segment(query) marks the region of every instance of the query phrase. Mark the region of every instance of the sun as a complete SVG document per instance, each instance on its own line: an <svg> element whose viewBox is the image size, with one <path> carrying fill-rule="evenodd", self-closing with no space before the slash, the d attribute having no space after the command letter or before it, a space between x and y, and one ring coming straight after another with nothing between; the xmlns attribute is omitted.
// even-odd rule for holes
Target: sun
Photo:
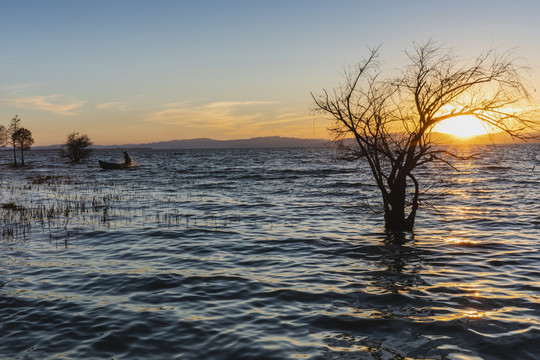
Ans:
<svg viewBox="0 0 540 360"><path fill-rule="evenodd" d="M442 133L453 135L459 137L469 137L488 134L495 132L489 126L483 123L475 117L466 115L468 116L460 116L450 119L441 122L434 126L433 132L437 132Z"/></svg>

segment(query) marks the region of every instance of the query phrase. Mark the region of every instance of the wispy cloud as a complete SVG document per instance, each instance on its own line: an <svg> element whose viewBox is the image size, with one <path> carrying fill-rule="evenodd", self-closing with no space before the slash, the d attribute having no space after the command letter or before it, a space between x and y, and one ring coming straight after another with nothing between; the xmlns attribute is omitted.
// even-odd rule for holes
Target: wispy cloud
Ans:
<svg viewBox="0 0 540 360"><path fill-rule="evenodd" d="M166 105L164 109L147 115L147 120L161 123L182 125L192 127L219 129L236 129L240 126L245 125L255 120L261 116L261 107L267 105L273 104L273 102L263 101L245 101L243 102L236 101L232 102L214 102L203 105L194 106L187 102Z"/></svg>
<svg viewBox="0 0 540 360"><path fill-rule="evenodd" d="M262 101L242 101L244 102L236 101L229 101L227 102L215 102L205 105L205 107L210 108L230 108L246 106L257 105L265 105L274 104L274 102Z"/></svg>
<svg viewBox="0 0 540 360"><path fill-rule="evenodd" d="M26 107L40 110L60 115L67 116L72 116L76 115L75 110L83 106L86 103L83 101L79 101L71 103L65 104L58 104L50 102L53 99L57 99L61 96L57 95L52 95L50 96L35 96L10 99L11 104L17 107L22 108Z"/></svg>
<svg viewBox="0 0 540 360"><path fill-rule="evenodd" d="M146 121L178 126L183 135L188 134L206 134L220 138L278 135L304 137L315 137L325 136L326 127L315 124L312 116L297 112L289 108L279 107L278 103L266 101L232 101L228 102L214 102L202 105L195 105L190 102L185 102L163 105L161 109L147 115Z"/></svg>
<svg viewBox="0 0 540 360"><path fill-rule="evenodd" d="M110 110L112 109L122 111L126 111L127 109L127 104L124 102L116 101L118 102L108 102L95 105L97 109L102 110Z"/></svg>
<svg viewBox="0 0 540 360"><path fill-rule="evenodd" d="M14 94L26 92L31 91L35 91L44 85L40 83L17 83L15 84L11 84L6 86L6 88L10 93Z"/></svg>

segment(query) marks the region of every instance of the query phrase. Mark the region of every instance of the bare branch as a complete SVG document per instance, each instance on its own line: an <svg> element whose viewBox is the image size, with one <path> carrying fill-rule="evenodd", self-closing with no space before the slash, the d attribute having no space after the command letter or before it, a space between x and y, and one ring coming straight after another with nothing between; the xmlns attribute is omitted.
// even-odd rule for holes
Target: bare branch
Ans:
<svg viewBox="0 0 540 360"><path fill-rule="evenodd" d="M316 110L332 118L332 125L329 129L336 140L350 137L354 139L344 147L347 160L361 160L367 163L381 193L387 226L400 229L412 228L421 195L421 189L413 172L420 166L433 162L439 162L457 170L451 163L451 159L467 160L472 156L462 157L446 149L436 148L430 132L437 123L461 116L474 116L489 127L501 130L513 137L525 138L524 131L537 125L534 119L537 112L535 106L531 104L531 96L522 74L528 70L519 64L512 51L500 53L490 49L469 62L463 61L433 41L416 45L405 53L411 63L396 78L384 79L377 62L380 47L370 50L369 56L356 67L345 72L345 83L330 91L324 90L321 96L312 94ZM409 215L405 217L407 178L414 184L413 198L409 206Z"/></svg>

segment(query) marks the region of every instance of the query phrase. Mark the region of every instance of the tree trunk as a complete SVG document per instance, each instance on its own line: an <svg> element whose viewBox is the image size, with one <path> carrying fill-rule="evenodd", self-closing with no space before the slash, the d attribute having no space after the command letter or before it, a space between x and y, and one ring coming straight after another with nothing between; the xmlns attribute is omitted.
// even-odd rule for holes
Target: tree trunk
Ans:
<svg viewBox="0 0 540 360"><path fill-rule="evenodd" d="M17 166L16 150L16 145L13 145L13 149L14 161L14 166Z"/></svg>
<svg viewBox="0 0 540 360"><path fill-rule="evenodd" d="M24 157L24 151L22 145L21 148L21 162L22 166L25 166Z"/></svg>
<svg viewBox="0 0 540 360"><path fill-rule="evenodd" d="M403 178L403 180L396 181L390 190L387 201L388 205L385 209L385 226L388 230L397 231L412 231L414 224L414 216L405 217L406 199L406 182Z"/></svg>

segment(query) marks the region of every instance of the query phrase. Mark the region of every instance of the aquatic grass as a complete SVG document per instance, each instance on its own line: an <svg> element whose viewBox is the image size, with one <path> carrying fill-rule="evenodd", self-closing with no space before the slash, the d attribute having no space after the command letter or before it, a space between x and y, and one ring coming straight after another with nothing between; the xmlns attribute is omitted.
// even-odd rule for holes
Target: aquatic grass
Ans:
<svg viewBox="0 0 540 360"><path fill-rule="evenodd" d="M5 239L18 240L26 240L30 233L47 236L50 241L64 239L66 246L69 239L83 229L106 229L143 227L148 226L159 228L200 227L211 228L226 228L250 219L238 214L232 214L219 208L215 210L208 209L214 201L207 199L204 195L174 190L166 195L153 193L141 190L134 190L132 186L119 183L82 179L67 175L40 174L36 176L28 176L18 181L5 182L0 185L1 196L8 199L0 210L1 237ZM198 205L193 208L194 203Z"/></svg>
<svg viewBox="0 0 540 360"><path fill-rule="evenodd" d="M19 207L13 202L8 202L10 203L6 203L2 204L2 209L14 211L18 211L19 209Z"/></svg>

